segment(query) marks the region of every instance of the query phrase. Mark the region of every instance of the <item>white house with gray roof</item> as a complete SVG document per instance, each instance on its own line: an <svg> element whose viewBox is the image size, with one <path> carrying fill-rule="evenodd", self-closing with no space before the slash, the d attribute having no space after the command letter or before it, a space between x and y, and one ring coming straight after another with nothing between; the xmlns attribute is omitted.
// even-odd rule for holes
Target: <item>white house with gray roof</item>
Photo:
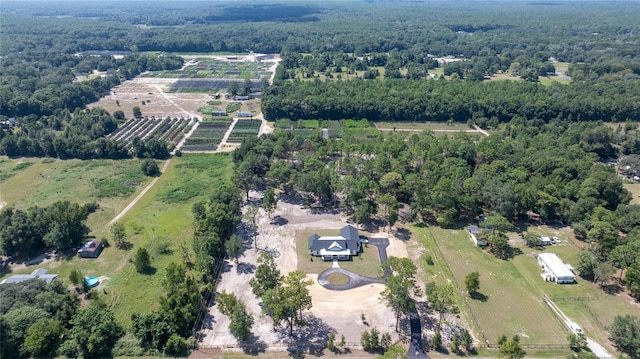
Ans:
<svg viewBox="0 0 640 359"><path fill-rule="evenodd" d="M326 261L337 259L338 260L350 260L352 256L355 256L359 254L361 250L361 244L358 232L355 227L349 225L342 228L339 235L333 236L321 236L317 234L311 235L308 239L308 247L310 255L320 257Z"/></svg>

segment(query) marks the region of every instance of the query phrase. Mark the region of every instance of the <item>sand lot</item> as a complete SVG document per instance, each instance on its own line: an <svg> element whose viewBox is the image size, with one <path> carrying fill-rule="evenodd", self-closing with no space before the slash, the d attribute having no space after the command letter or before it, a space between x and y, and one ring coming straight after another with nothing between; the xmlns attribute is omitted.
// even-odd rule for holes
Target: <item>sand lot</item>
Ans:
<svg viewBox="0 0 640 359"><path fill-rule="evenodd" d="M257 239L258 251L254 250L253 243L247 240L244 253L239 259L239 264L229 263L218 286L218 291L234 292L255 318L255 323L252 329L253 337L244 348L251 347L264 349L281 347L285 348L294 342L300 347L310 348L325 345L329 331L336 333L336 342L343 334L348 347L359 348L361 332L376 327L381 333L389 332L394 340L399 337L395 332L395 316L391 310L379 302L379 294L385 287L380 284L373 284L345 291L329 291L316 282L317 275L307 275L315 283L309 288L312 299L312 309L306 313L306 319L311 323L309 327L297 330L295 338L289 338L285 328L280 327L275 332L270 317L262 314L258 299L254 296L248 283L255 270L257 256L263 249L273 254L280 271L285 274L296 269L297 261L295 237L296 231L308 229L338 229L346 225L346 219L337 214L312 214L300 206L279 201L278 206L272 216L279 216L287 220L287 224L279 226L271 223L270 219L261 211ZM226 348L230 350L241 346L228 330L229 319L218 311L218 307L214 305L210 310L209 316L205 321L200 346L204 348ZM390 237L391 244L387 249L389 255L407 257L407 251L404 243L397 239ZM386 237L385 233L367 233L371 236ZM365 323L361 318L361 314L365 315Z"/></svg>

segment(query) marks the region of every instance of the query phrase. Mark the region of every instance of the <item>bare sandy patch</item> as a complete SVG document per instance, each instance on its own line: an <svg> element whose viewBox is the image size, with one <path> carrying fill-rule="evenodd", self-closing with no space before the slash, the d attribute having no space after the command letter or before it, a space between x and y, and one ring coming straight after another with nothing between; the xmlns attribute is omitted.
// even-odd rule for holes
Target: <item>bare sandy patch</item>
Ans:
<svg viewBox="0 0 640 359"><path fill-rule="evenodd" d="M358 348L362 331L375 327L382 333L389 332L394 340L398 337L395 331L395 317L392 311L380 302L379 295L385 287L381 284L373 284L345 291L330 291L319 285L315 274L307 277L314 282L309 288L312 299L312 308L305 315L309 317L312 326L301 331L296 338L289 339L285 328L279 327L275 331L270 317L263 314L260 305L260 300L253 295L249 283L255 271L258 256L263 250L273 254L275 261L283 275L297 269L296 232L309 229L339 229L347 224L346 218L339 214L324 213L315 214L299 205L278 201L278 207L271 216L284 219L285 225L276 225L261 209L258 223L257 250L254 249L251 238L246 238L244 254L239 258L239 264L228 262L217 288L218 292L234 293L245 305L255 320L250 343L263 345L274 348L283 346L292 341L324 343L327 334L331 331L337 334L337 341L343 334L348 346ZM228 332L229 318L220 313L218 308L215 304L210 310L202 332L200 346L204 348L222 348L226 350L233 350L241 344ZM375 236L390 237L389 255L406 257L407 253L405 243L384 233L379 233ZM251 192L252 197L257 198L259 194ZM365 322L361 318L362 313L365 317Z"/></svg>

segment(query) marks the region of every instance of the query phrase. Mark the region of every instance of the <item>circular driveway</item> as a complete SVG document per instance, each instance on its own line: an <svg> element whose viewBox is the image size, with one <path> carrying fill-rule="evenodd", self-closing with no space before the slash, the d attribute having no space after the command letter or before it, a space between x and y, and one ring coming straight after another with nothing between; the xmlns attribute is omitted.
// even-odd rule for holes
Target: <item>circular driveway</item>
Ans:
<svg viewBox="0 0 640 359"><path fill-rule="evenodd" d="M351 289L374 283L385 283L385 278L374 278L363 276L348 270L341 268L330 268L321 272L318 276L318 283L327 289L339 291ZM386 238L369 238L369 245L373 245L377 248L381 264L387 261L387 255L386 248L389 244L389 240ZM340 273L346 275L349 279L348 283L341 285L335 285L330 283L327 278L331 273Z"/></svg>
<svg viewBox="0 0 640 359"><path fill-rule="evenodd" d="M318 275L318 283L327 289L341 291L355 288L369 284L376 283L385 283L384 279L367 277L363 276L342 268L330 268L325 270ZM330 283L327 278L331 273L340 273L346 275L349 279L348 283L343 285L335 285Z"/></svg>

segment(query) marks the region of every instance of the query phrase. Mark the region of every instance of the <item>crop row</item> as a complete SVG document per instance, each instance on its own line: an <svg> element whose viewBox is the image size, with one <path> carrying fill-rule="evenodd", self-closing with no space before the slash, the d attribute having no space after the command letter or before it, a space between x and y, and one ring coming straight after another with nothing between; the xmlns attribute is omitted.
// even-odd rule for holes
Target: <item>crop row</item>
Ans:
<svg viewBox="0 0 640 359"><path fill-rule="evenodd" d="M228 129L232 121L210 121L212 122L201 123L192 134L185 142L181 149L183 151L211 151L216 150L225 133Z"/></svg>
<svg viewBox="0 0 640 359"><path fill-rule="evenodd" d="M137 137L143 140L164 140L174 142L179 141L184 134L183 131L188 124L193 120L180 118L182 119L173 118L157 119L153 117L152 118L136 119L129 120L120 128L107 136L108 138L124 142L129 145L133 139Z"/></svg>

